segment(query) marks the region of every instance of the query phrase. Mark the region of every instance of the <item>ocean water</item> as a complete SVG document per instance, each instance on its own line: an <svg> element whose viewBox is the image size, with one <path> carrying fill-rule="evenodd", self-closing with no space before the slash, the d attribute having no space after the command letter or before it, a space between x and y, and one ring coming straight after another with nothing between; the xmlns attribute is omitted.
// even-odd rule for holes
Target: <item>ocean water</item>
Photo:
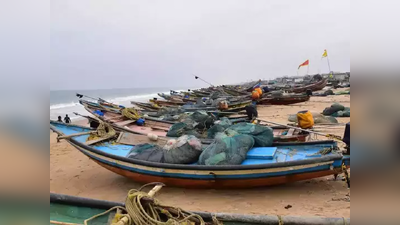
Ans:
<svg viewBox="0 0 400 225"><path fill-rule="evenodd" d="M90 115L79 103L79 99L76 95L77 93L95 98L101 98L105 100L116 104L123 105L127 107L132 106L130 102L131 101L148 102L148 100L155 97L159 97L156 93L162 93L169 94L169 90L174 90L178 91L187 90L187 88L132 88L128 89L110 89L88 90L56 90L50 91L50 119L56 120L59 115L64 118L67 113L72 120L74 120L80 117L75 115L72 113L76 112L83 115ZM83 99L90 100L92 99L84 98Z"/></svg>

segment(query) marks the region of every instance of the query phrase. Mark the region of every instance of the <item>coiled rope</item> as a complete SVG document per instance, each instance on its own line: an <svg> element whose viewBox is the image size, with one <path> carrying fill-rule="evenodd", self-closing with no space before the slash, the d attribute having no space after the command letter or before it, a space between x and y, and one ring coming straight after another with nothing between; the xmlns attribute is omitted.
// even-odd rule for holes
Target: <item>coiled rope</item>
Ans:
<svg viewBox="0 0 400 225"><path fill-rule="evenodd" d="M157 199L153 198L154 194L161 189L164 184L160 183L150 183L140 188L139 190L133 189L129 191L125 203L125 208L121 207L114 207L100 214L94 216L84 221L84 225L88 225L91 220L104 215L116 209L126 212L125 214L119 213L116 214L111 225L189 225L193 224L200 225L206 225L206 224L202 217L196 214L191 213L175 207L162 205ZM146 193L141 191L144 187L155 184L157 185L148 193ZM212 225L223 225L214 217L212 223L206 223Z"/></svg>

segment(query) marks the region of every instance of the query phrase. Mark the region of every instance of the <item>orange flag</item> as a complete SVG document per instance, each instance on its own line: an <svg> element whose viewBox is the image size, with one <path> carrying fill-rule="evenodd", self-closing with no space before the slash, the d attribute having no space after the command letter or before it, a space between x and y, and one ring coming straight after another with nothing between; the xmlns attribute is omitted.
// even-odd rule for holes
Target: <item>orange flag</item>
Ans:
<svg viewBox="0 0 400 225"><path fill-rule="evenodd" d="M298 69L303 66L308 66L309 64L309 60L306 60L305 62L299 65Z"/></svg>

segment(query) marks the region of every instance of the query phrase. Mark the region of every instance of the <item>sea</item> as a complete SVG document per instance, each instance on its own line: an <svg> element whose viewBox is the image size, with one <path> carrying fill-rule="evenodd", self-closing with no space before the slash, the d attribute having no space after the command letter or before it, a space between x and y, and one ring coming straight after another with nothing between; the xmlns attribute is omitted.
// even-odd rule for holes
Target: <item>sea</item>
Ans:
<svg viewBox="0 0 400 225"><path fill-rule="evenodd" d="M109 102L120 105L123 105L127 107L132 106L130 102L133 101L144 102L148 102L149 99L156 97L160 98L157 93L169 94L170 90L181 91L189 89L193 89L197 87L191 88L135 88L113 89L84 90L50 90L50 119L56 120L59 115L64 118L66 114L73 120L79 119L81 117L74 114L74 112L78 113L82 115L90 115L84 108L83 106L79 104L79 99L76 95L77 93L94 98L101 98ZM85 97L81 99L94 100L89 98Z"/></svg>

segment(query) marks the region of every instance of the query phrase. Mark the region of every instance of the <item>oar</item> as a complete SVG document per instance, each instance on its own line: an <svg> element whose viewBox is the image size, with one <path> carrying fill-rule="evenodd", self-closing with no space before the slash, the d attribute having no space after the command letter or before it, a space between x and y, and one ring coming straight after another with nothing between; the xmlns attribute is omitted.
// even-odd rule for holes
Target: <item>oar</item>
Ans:
<svg viewBox="0 0 400 225"><path fill-rule="evenodd" d="M331 134L327 134L310 130L308 130L297 127L286 125L264 120L257 118L255 119L257 120L268 123L276 125L284 126L286 127L295 129L311 133L318 135L325 136L323 137L333 138L337 140L338 141L343 142L341 137L336 135Z"/></svg>

